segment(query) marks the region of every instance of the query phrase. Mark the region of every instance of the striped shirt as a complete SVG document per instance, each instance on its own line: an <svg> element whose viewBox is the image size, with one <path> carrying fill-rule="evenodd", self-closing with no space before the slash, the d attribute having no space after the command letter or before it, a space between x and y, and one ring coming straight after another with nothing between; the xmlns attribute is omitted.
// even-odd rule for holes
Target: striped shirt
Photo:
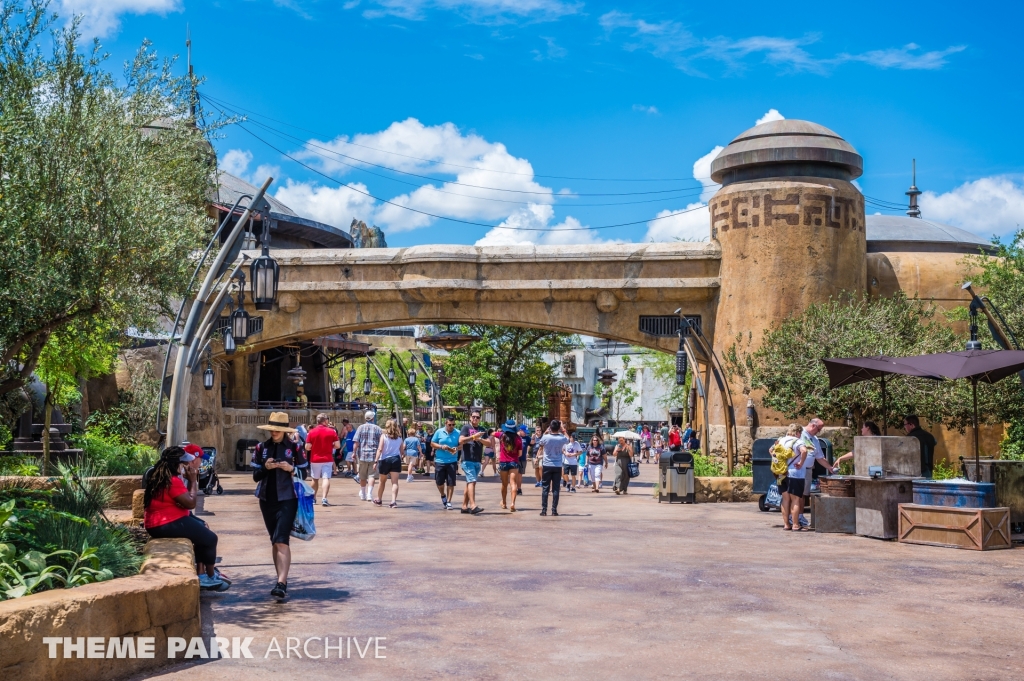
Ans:
<svg viewBox="0 0 1024 681"><path fill-rule="evenodd" d="M382 429L378 426L372 423L365 423L357 428L355 432L355 443L358 444L358 459L362 461L371 461L375 460L378 446L383 433Z"/></svg>

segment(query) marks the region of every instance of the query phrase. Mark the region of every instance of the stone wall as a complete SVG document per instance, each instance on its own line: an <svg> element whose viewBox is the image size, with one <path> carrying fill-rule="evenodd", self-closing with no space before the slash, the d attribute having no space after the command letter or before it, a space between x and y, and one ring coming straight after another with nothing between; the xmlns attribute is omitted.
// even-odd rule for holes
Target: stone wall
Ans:
<svg viewBox="0 0 1024 681"><path fill-rule="evenodd" d="M113 497L109 507L117 509L127 509L132 507L134 491L142 488L142 476L103 476L86 479L92 481L99 481L112 487ZM18 477L9 476L0 478L0 488L9 485L15 485L32 489L50 489L56 485L57 478L40 476L30 477Z"/></svg>
<svg viewBox="0 0 1024 681"><path fill-rule="evenodd" d="M190 541L181 539L150 540L145 549L146 559L140 575L68 589L57 589L0 603L0 678L21 681L51 681L55 679L72 679L76 681L113 681L168 664L167 638L201 636L198 581ZM50 659L44 637L78 638L102 637L105 651L109 637L150 637L154 639L153 658L116 659L77 657L65 658L59 645L56 657Z"/></svg>
<svg viewBox="0 0 1024 681"><path fill-rule="evenodd" d="M756 496L752 494L753 477L725 477L695 477L695 499L697 503L745 502L756 501Z"/></svg>

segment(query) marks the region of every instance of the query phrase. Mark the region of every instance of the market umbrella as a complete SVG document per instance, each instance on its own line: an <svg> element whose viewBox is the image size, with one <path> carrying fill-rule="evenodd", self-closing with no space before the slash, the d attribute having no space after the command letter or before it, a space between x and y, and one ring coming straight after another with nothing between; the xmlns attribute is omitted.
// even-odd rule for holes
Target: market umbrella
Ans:
<svg viewBox="0 0 1024 681"><path fill-rule="evenodd" d="M615 439L619 438L623 438L627 440L639 440L640 436L633 431L625 430L616 432L611 437Z"/></svg>
<svg viewBox="0 0 1024 681"><path fill-rule="evenodd" d="M887 435L887 397L885 376L892 374L914 376L940 380L940 377L932 373L902 364L902 360L883 355L855 358L837 358L823 359L829 378L829 388L833 389L870 379L881 378L883 424L884 431Z"/></svg>
<svg viewBox="0 0 1024 681"><path fill-rule="evenodd" d="M979 381L993 383L1024 370L1024 351L1010 350L967 350L896 359L900 365L914 368L920 371L952 379L970 379L972 383L974 443L976 482L980 482L981 475L978 424L977 385Z"/></svg>

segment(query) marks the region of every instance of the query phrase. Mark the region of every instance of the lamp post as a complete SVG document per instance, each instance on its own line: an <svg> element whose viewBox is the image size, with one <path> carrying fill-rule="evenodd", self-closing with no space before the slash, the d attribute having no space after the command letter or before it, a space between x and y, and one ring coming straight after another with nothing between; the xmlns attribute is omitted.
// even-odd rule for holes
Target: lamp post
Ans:
<svg viewBox="0 0 1024 681"><path fill-rule="evenodd" d="M190 388L193 362L199 361L197 354L215 325L212 319L209 324L202 322L204 312L218 314L226 289L221 289L217 300L209 311L205 309L217 281L223 276L228 255L244 231L245 224L255 211L269 211L269 205L263 197L274 178L268 178L237 221L210 265L189 312L188 317L182 330L179 350L175 363L168 403L166 443L174 445L187 440L187 397ZM263 293L270 293L271 307L277 292L277 264L269 255L269 220L264 214L264 265L273 264L273 287L264 289ZM204 266L213 244L211 239L211 244L197 265L196 274ZM227 223L226 217L214 238L222 232ZM173 337L168 346L168 356Z"/></svg>

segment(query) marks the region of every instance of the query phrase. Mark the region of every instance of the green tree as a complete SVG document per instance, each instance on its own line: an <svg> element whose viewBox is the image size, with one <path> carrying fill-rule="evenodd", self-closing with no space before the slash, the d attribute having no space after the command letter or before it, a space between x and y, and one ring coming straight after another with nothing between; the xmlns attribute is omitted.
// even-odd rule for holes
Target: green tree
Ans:
<svg viewBox="0 0 1024 681"><path fill-rule="evenodd" d="M97 43L88 54L79 50L77 24L47 34L56 17L48 13L46 0L13 0L0 6L0 271L0 396L20 388L32 373L52 335L84 321L95 320L98 326L152 328L158 316L170 312L172 300L181 296L195 263L194 255L211 225L204 209L211 182L211 152L204 133L189 118L192 81L172 75L172 61L159 62L147 43L125 67L123 77L117 79L103 68L105 58Z"/></svg>
<svg viewBox="0 0 1024 681"><path fill-rule="evenodd" d="M580 345L579 337L545 330L518 327L474 325L460 328L460 332L480 335L481 340L452 352L443 361L445 384L442 389L442 396L447 404L470 404L476 398L494 406L498 421L502 422L512 415L518 413L534 417L546 414L547 405L538 399L540 389L548 390L555 377L555 369L543 359L546 353L561 354Z"/></svg>
<svg viewBox="0 0 1024 681"><path fill-rule="evenodd" d="M634 388L637 378L638 372L636 367L630 367L632 359L628 354L622 356L623 366L622 374L611 389L611 403L614 408L614 418L619 421L622 417L622 408L632 405L640 394Z"/></svg>
<svg viewBox="0 0 1024 681"><path fill-rule="evenodd" d="M1024 230L1018 230L1006 243L998 238L993 241L999 250L995 257L980 255L967 256L964 261L966 277L972 280L976 292L990 299L1000 311L1018 343L1024 344L1024 288ZM1009 415L1007 421L1009 425L1001 445L1001 456L1007 458L1024 459L1024 416L1019 413ZM979 336L987 347L996 347L981 318ZM962 308L960 317L966 319L968 310ZM1016 380L1011 378L1004 381L1012 384Z"/></svg>
<svg viewBox="0 0 1024 681"><path fill-rule="evenodd" d="M830 357L857 357L883 354L896 357L961 350L965 343L946 324L935 319L935 308L924 302L899 293L888 299L847 298L809 306L804 312L768 329L758 350L749 353L750 337L739 336L722 359L730 381L747 389L764 389L763 405L794 419L814 415L829 421L843 421L851 411L855 420L870 418L881 424L885 417L890 426L900 426L903 414L915 412L926 419L962 430L973 420L969 381L942 381L896 376L887 377L888 414L883 417L879 381L865 381L831 391L822 359ZM1000 422L1022 406L1020 390L1009 380L992 385L979 383L979 408L984 422Z"/></svg>
<svg viewBox="0 0 1024 681"><path fill-rule="evenodd" d="M78 388L81 381L111 372L119 348L118 336L110 327L95 323L89 319L78 319L76 323L63 326L48 335L48 339L40 354L36 372L46 388L44 403L44 421L42 437L43 451L42 474L48 474L50 459L50 428L54 406L66 408L82 398Z"/></svg>
<svg viewBox="0 0 1024 681"><path fill-rule="evenodd" d="M676 385L676 376L675 355L669 353L636 348L636 351L643 366L651 370L653 377L666 392L656 400L659 405L668 408L677 407L686 410L690 383L692 379L690 371L688 369L685 385Z"/></svg>

